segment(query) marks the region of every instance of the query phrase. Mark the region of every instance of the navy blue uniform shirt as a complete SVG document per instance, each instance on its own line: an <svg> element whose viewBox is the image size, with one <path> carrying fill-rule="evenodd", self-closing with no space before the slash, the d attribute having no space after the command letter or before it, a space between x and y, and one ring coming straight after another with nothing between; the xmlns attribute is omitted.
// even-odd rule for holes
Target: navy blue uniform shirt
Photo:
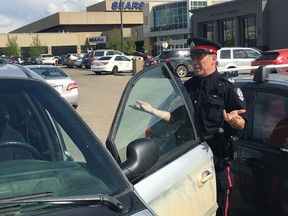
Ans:
<svg viewBox="0 0 288 216"><path fill-rule="evenodd" d="M184 86L189 94L193 104L195 112L195 118L199 128L201 133L205 135L209 135L219 130L219 127L223 127L227 136L234 134L235 130L223 119L223 109L225 109L228 113L234 110L246 109L246 106L243 94L240 88L233 79L225 77L216 70L215 72L208 76L203 78L195 76L184 82ZM247 121L246 113L240 115Z"/></svg>

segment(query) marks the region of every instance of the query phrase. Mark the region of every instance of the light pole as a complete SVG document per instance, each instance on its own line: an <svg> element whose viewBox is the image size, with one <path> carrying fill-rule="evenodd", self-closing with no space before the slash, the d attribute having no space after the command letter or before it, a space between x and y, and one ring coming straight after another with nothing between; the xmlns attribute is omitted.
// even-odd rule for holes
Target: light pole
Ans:
<svg viewBox="0 0 288 216"><path fill-rule="evenodd" d="M124 54L124 44L123 29L123 16L122 12L123 8L122 5L122 0L120 0L120 15L121 29L121 49L123 50L121 50Z"/></svg>

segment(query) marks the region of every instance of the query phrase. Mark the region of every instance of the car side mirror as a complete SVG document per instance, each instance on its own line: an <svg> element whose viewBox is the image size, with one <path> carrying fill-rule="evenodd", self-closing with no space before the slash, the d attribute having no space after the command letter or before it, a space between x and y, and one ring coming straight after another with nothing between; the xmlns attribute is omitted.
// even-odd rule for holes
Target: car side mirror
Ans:
<svg viewBox="0 0 288 216"><path fill-rule="evenodd" d="M158 146L153 139L147 138L142 138L135 140L128 144L126 154L127 152L127 160L119 165L123 173L125 174L129 181L134 180L142 176L151 168L158 162L160 155L160 151Z"/></svg>

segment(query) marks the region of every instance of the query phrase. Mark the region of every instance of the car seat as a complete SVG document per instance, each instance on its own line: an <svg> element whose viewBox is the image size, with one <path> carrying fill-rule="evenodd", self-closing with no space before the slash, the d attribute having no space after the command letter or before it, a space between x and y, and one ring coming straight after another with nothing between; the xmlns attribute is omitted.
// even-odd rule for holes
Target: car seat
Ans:
<svg viewBox="0 0 288 216"><path fill-rule="evenodd" d="M11 126L8 121L7 116L5 113L7 111L0 111L0 128L1 132L0 143L0 162L10 160L27 159L31 159L35 158L32 155L31 151L29 151L23 148L21 148L21 145L27 143L22 135L22 134Z"/></svg>

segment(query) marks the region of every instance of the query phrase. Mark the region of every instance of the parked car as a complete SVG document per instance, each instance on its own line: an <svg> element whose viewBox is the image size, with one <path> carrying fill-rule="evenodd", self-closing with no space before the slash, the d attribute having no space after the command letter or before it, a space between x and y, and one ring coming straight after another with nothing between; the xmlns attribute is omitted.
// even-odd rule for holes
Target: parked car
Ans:
<svg viewBox="0 0 288 216"><path fill-rule="evenodd" d="M263 51L260 56L258 56L255 60L251 62L251 66L258 66L269 65L269 64L273 65L284 64L288 64L288 49L277 49L279 50L275 50ZM281 68L280 71L284 72L288 72L288 68ZM276 73L278 72L277 69L272 69L271 68L270 73ZM250 72L251 75L255 74L256 70L257 69L252 69Z"/></svg>
<svg viewBox="0 0 288 216"><path fill-rule="evenodd" d="M84 57L83 64L86 69L91 69L91 65L92 61L96 60L101 57L104 56L111 55L115 55L115 54L119 55L123 55L125 54L120 51L116 50L104 49L100 49L93 51L93 50L86 56Z"/></svg>
<svg viewBox="0 0 288 216"><path fill-rule="evenodd" d="M29 66L24 66L35 72L39 75L43 77L46 81L58 91L62 97L66 99L75 109L78 107L79 100L78 87L77 83L70 77L60 68L56 66L48 65L27 65Z"/></svg>
<svg viewBox="0 0 288 216"><path fill-rule="evenodd" d="M223 69L243 67L249 67L251 66L251 62L255 59L260 55L260 51L258 49L246 47L223 47L217 51L217 55L218 65L219 70ZM241 73L245 73L249 73L249 69L248 72L246 71L241 71Z"/></svg>
<svg viewBox="0 0 288 216"><path fill-rule="evenodd" d="M55 65L57 65L62 64L62 60L60 56L54 56L55 61Z"/></svg>
<svg viewBox="0 0 288 216"><path fill-rule="evenodd" d="M189 73L190 75L194 73L194 70L192 65L192 61L190 55L190 50L188 49L176 49L174 50L164 50L158 55L157 60L159 62L164 62L169 61L174 68L175 72L178 76L182 78L187 76Z"/></svg>
<svg viewBox="0 0 288 216"><path fill-rule="evenodd" d="M74 63L74 67L81 68L83 67L83 59L84 55L80 55L80 57L79 55Z"/></svg>
<svg viewBox="0 0 288 216"><path fill-rule="evenodd" d="M145 61L143 67L146 68L144 67L149 67L157 64L158 62L158 56L157 56L155 57L154 57L151 59Z"/></svg>
<svg viewBox="0 0 288 216"><path fill-rule="evenodd" d="M245 97L247 105L247 110L249 118L244 130L239 133L239 143L236 149L235 159L232 163L232 171L234 175L236 183L232 193L231 204L232 215L238 216L247 215L288 215L288 181L287 177L288 171L288 92L288 78L287 74L272 74L268 75L269 70L265 71L265 67L261 66L254 76L241 76L234 78L241 87Z"/></svg>
<svg viewBox="0 0 288 216"><path fill-rule="evenodd" d="M38 60L39 61L37 57L33 56L31 57L29 57L28 60L28 64L31 65L38 64Z"/></svg>
<svg viewBox="0 0 288 216"><path fill-rule="evenodd" d="M143 200L135 189L123 174L111 155L98 138L81 118L61 96L38 75L29 69L22 66L5 64L1 65L0 74L0 132L0 165L1 215L44 215L48 216L63 215L86 216L94 215L145 216L152 216L156 215ZM157 146L151 139L139 139L128 146L132 151L132 158L127 161L134 163L134 159L138 160L135 152L141 149L141 155L148 159L152 159L149 151L157 150ZM138 171L148 169L152 161L141 166L135 167ZM123 164L123 169L128 165ZM144 145L145 149L139 147Z"/></svg>
<svg viewBox="0 0 288 216"><path fill-rule="evenodd" d="M75 53L71 53L67 54L64 58L63 63L62 61L62 65L66 65L67 67L68 62L71 60L77 59L77 54Z"/></svg>
<svg viewBox="0 0 288 216"><path fill-rule="evenodd" d="M138 51L136 52L135 52L132 54L133 56L142 57L144 61L145 61L149 60L153 58L153 56L146 54Z"/></svg>
<svg viewBox="0 0 288 216"><path fill-rule="evenodd" d="M93 61L91 65L91 71L95 72L96 74L100 74L103 72L116 74L120 72L132 72L133 68L133 61L127 57L123 55L113 55L109 56L105 56L101 57L98 59Z"/></svg>
<svg viewBox="0 0 288 216"><path fill-rule="evenodd" d="M53 55L51 54L40 54L38 58L38 64L46 64L55 65L55 59Z"/></svg>
<svg viewBox="0 0 288 216"><path fill-rule="evenodd" d="M77 54L74 58L74 56L71 58L70 59L67 63L67 67L70 68L76 67L80 67L80 63L82 68L82 59L84 55L85 54Z"/></svg>

